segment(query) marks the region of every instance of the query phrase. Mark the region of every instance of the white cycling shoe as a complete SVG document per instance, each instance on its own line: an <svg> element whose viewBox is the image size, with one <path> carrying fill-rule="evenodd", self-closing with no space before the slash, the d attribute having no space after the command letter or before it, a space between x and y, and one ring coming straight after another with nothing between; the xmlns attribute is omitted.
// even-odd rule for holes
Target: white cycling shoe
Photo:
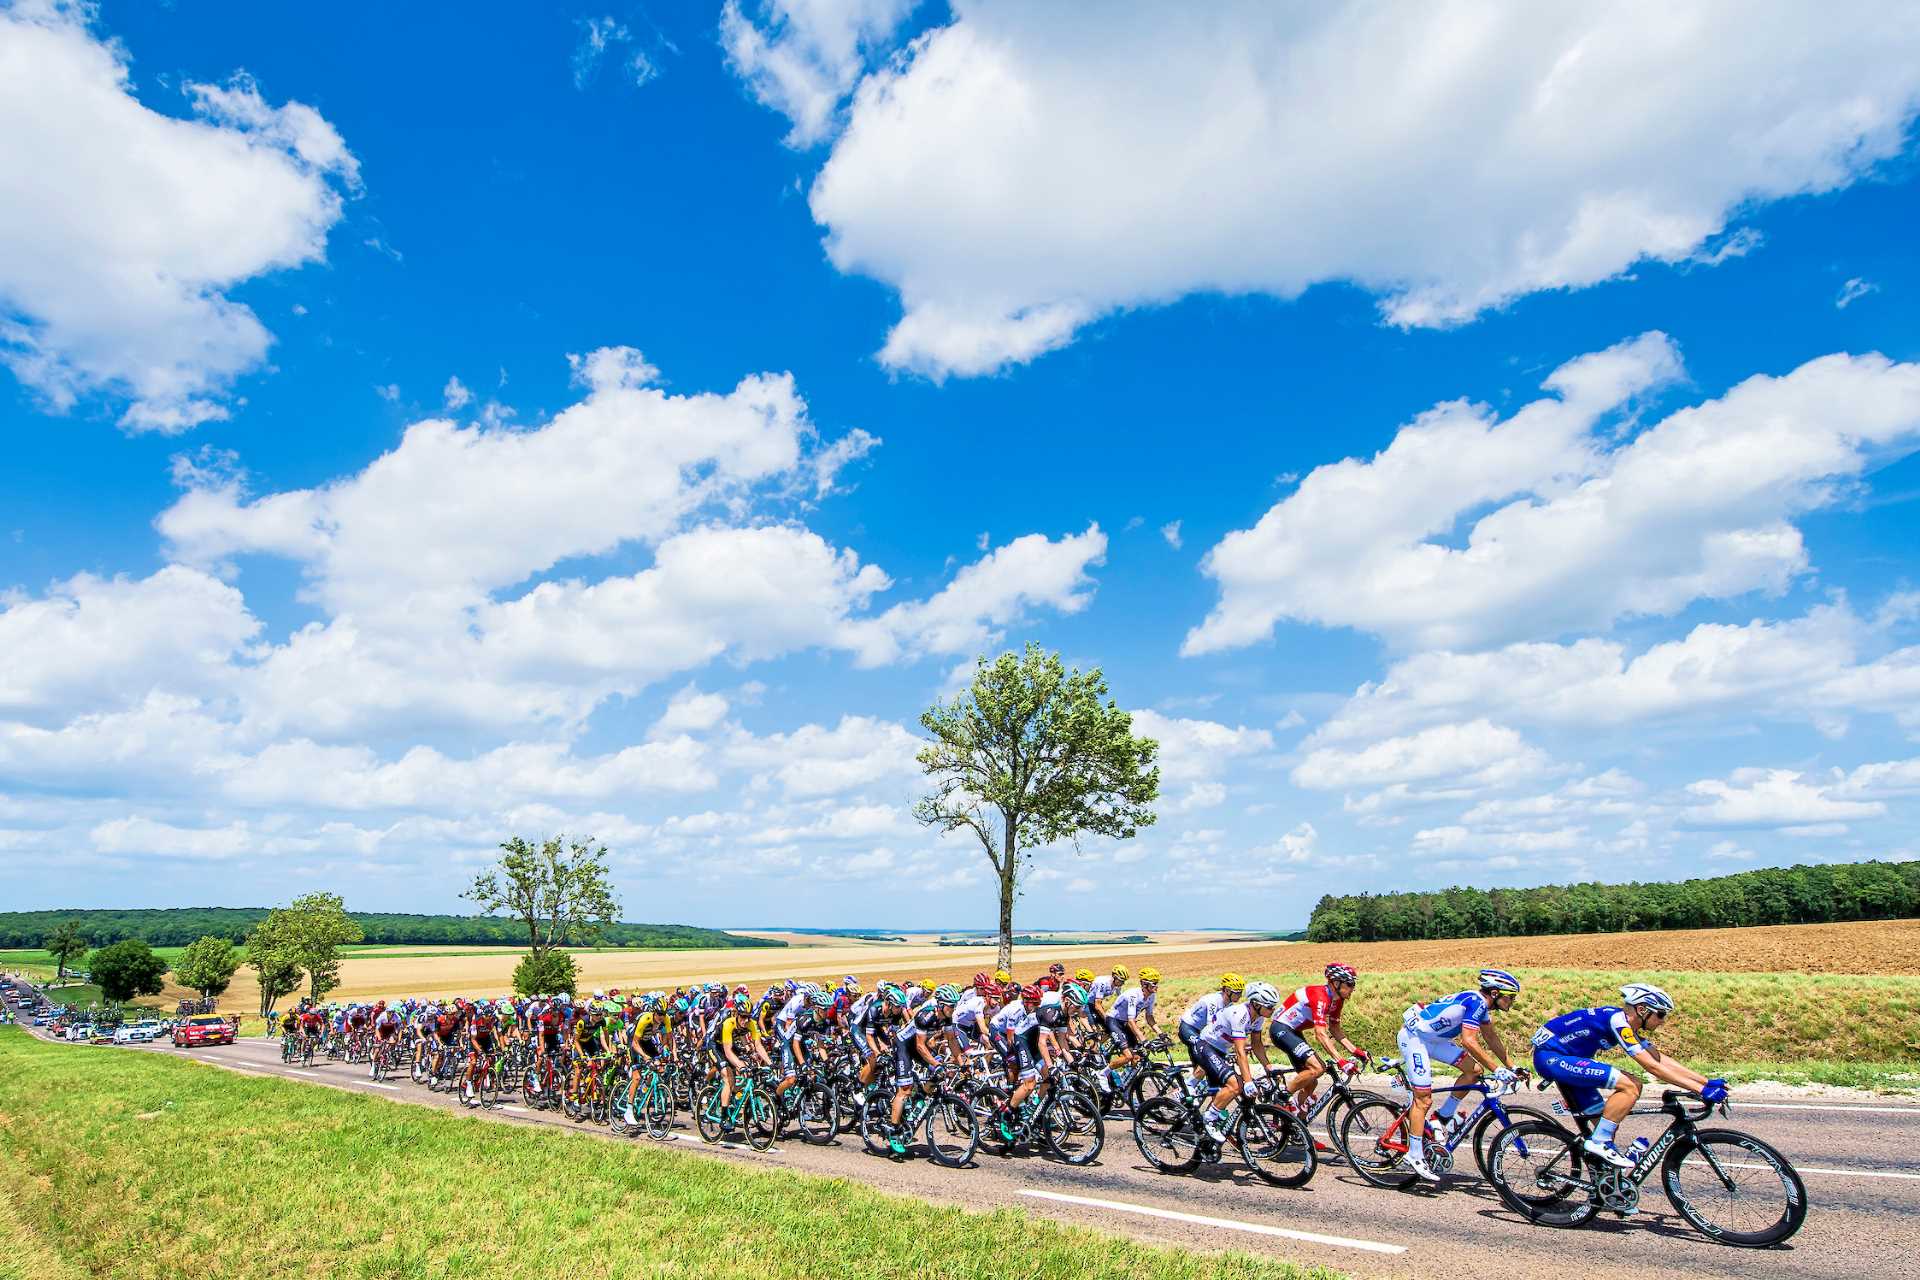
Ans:
<svg viewBox="0 0 1920 1280"><path fill-rule="evenodd" d="M1635 1167L1635 1161L1620 1152L1612 1143L1589 1137L1582 1144L1582 1149L1590 1157L1616 1169L1627 1170Z"/></svg>
<svg viewBox="0 0 1920 1280"><path fill-rule="evenodd" d="M1415 1157L1410 1155L1404 1158L1404 1167L1423 1181L1437 1184L1440 1180L1440 1175L1430 1168L1423 1157Z"/></svg>

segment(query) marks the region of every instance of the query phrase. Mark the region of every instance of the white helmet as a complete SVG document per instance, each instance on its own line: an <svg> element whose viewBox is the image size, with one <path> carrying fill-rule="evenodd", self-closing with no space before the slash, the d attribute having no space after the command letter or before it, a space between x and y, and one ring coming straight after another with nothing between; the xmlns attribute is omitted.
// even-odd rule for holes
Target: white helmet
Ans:
<svg viewBox="0 0 1920 1280"><path fill-rule="evenodd" d="M1623 1003L1629 1007L1639 1007L1661 1013L1671 1012L1675 1007L1673 999L1659 987L1643 983L1631 983L1620 988Z"/></svg>
<svg viewBox="0 0 1920 1280"><path fill-rule="evenodd" d="M1261 1004L1272 1007L1279 1003L1278 991L1268 982L1256 981L1247 988L1245 999L1250 1004Z"/></svg>

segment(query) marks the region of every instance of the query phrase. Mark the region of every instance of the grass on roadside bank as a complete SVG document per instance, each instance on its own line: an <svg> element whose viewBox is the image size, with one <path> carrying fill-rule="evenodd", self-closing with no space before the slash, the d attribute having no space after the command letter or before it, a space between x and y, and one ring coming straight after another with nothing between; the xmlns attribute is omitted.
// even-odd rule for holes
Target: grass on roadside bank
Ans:
<svg viewBox="0 0 1920 1280"><path fill-rule="evenodd" d="M1657 1038L1661 1051L1736 1082L1762 1079L1791 1084L1820 1083L1871 1089L1920 1089L1920 978L1905 976L1843 976L1788 973L1625 972L1515 969L1524 989L1516 1008L1495 1021L1517 1066L1529 1062L1531 1033L1546 1019L1574 1008L1618 1002L1618 986L1632 978L1659 984L1676 999L1678 1012ZM1405 1009L1473 985L1474 971L1446 969L1411 972L1362 973L1359 988L1345 1011L1343 1031L1375 1054L1396 1054L1395 1040ZM1163 1024L1171 1025L1191 1000L1210 988L1202 979L1173 979L1167 983L1160 1000ZM1306 980L1308 975L1245 975L1270 978L1284 993Z"/></svg>
<svg viewBox="0 0 1920 1280"><path fill-rule="evenodd" d="M773 1276L1129 1277L1172 1274L1228 1280L1336 1280L1337 1273L1237 1254L1215 1255L1156 1248L1003 1209L985 1215L877 1193L852 1181L757 1169L640 1143L599 1141L567 1132L513 1126L279 1080L241 1076L178 1058L52 1046L0 1028L0 1204L0 1258L49 1257L58 1265L31 1269L36 1280L64 1279L61 1267L95 1276L605 1277L710 1275L733 1271Z"/></svg>

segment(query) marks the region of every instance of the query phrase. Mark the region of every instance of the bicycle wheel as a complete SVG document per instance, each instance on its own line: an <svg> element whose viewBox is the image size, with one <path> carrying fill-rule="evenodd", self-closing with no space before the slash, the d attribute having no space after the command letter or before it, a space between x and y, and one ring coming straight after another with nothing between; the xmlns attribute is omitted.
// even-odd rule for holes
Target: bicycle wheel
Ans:
<svg viewBox="0 0 1920 1280"><path fill-rule="evenodd" d="M1003 1122L1011 1124L1012 1117L1005 1112L1011 1096L1010 1090L997 1085L985 1085L973 1091L973 1113L979 1121L979 1144L988 1154L1001 1157L1012 1156L1015 1144L1002 1129Z"/></svg>
<svg viewBox="0 0 1920 1280"><path fill-rule="evenodd" d="M671 1092L657 1082L643 1100L642 1117L645 1128L649 1136L657 1140L667 1138L673 1125L676 1110Z"/></svg>
<svg viewBox="0 0 1920 1280"><path fill-rule="evenodd" d="M838 1133L838 1103L836 1093L830 1086L820 1082L802 1080L790 1094L795 1100L792 1118L803 1140L813 1145L821 1145L831 1142Z"/></svg>
<svg viewBox="0 0 1920 1280"><path fill-rule="evenodd" d="M717 1081L704 1087L696 1101L694 1113L697 1130L702 1140L710 1144L720 1141L725 1131L724 1119L719 1115L721 1086Z"/></svg>
<svg viewBox="0 0 1920 1280"><path fill-rule="evenodd" d="M1178 1090L1178 1068L1146 1066L1129 1083L1126 1093L1128 1104L1135 1113L1147 1102Z"/></svg>
<svg viewBox="0 0 1920 1280"><path fill-rule="evenodd" d="M1337 1095L1328 1102L1324 1112L1324 1127L1328 1143L1338 1150L1338 1128L1347 1110L1361 1102L1375 1099L1389 1101L1384 1095L1371 1091L1359 1091L1349 1090L1346 1095Z"/></svg>
<svg viewBox="0 0 1920 1280"><path fill-rule="evenodd" d="M1792 1237L1804 1222L1808 1205L1803 1181L1784 1156L1766 1143L1736 1130L1702 1129L1674 1143L1662 1165L1663 1188L1674 1207L1693 1226L1713 1240L1736 1247L1758 1248L1773 1245Z"/></svg>
<svg viewBox="0 0 1920 1280"><path fill-rule="evenodd" d="M1236 1135L1241 1158L1258 1177L1272 1185L1288 1187L1301 1187L1313 1178L1318 1162L1311 1135L1293 1115L1273 1103L1257 1103L1244 1106Z"/></svg>
<svg viewBox="0 0 1920 1280"><path fill-rule="evenodd" d="M942 1091L927 1109L923 1129L932 1160L945 1167L958 1168L966 1165L972 1160L979 1143L981 1126L974 1101L957 1092Z"/></svg>
<svg viewBox="0 0 1920 1280"><path fill-rule="evenodd" d="M1376 1186L1398 1188L1406 1185L1417 1176L1401 1168L1401 1162L1408 1149L1403 1130L1404 1106L1392 1100L1384 1098L1360 1102L1347 1110L1343 1116L1336 1144L1348 1165L1365 1180Z"/></svg>
<svg viewBox="0 0 1920 1280"><path fill-rule="evenodd" d="M1142 1154L1155 1169L1165 1173L1186 1172L1198 1165L1204 1132L1198 1117L1190 1107L1175 1098L1163 1097L1144 1104L1133 1120L1133 1136Z"/></svg>
<svg viewBox="0 0 1920 1280"><path fill-rule="evenodd" d="M1091 1097L1074 1088L1066 1088L1042 1107L1038 1120L1039 1133L1055 1156L1066 1163L1077 1166L1089 1164L1098 1157L1104 1143L1104 1123L1099 1106Z"/></svg>
<svg viewBox="0 0 1920 1280"><path fill-rule="evenodd" d="M1556 1227L1577 1227L1591 1220L1598 1210L1586 1163L1580 1150L1580 1137L1555 1123L1529 1120L1498 1132L1489 1146L1487 1179L1510 1210L1535 1223Z"/></svg>
<svg viewBox="0 0 1920 1280"><path fill-rule="evenodd" d="M892 1155L886 1127L890 1119L891 1092L871 1085L863 1094L860 1106L859 1125L865 1150L874 1155Z"/></svg>
<svg viewBox="0 0 1920 1280"><path fill-rule="evenodd" d="M1483 1179L1488 1178L1487 1154L1492 1138L1509 1125L1500 1125L1490 1107L1476 1120L1472 1138L1473 1152L1476 1165ZM1548 1112L1526 1105L1507 1105L1503 1103L1503 1108L1512 1124L1526 1121L1555 1124L1559 1123Z"/></svg>
<svg viewBox="0 0 1920 1280"><path fill-rule="evenodd" d="M766 1151L773 1146L780 1127L780 1109L778 1103L767 1093L756 1090L746 1100L743 1122L748 1143L755 1151Z"/></svg>

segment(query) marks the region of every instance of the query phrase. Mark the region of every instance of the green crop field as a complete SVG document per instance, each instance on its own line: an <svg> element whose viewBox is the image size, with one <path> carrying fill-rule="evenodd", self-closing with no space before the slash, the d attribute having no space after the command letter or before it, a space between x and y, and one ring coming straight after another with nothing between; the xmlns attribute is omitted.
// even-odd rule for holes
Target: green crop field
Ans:
<svg viewBox="0 0 1920 1280"><path fill-rule="evenodd" d="M1734 1080L1762 1078L1793 1083L1814 1082L1873 1087L1920 1088L1920 978L1909 976L1852 976L1757 973L1649 972L1630 976L1660 985L1676 999L1679 1010L1657 1039L1661 1051ZM1397 1053L1394 1040L1406 1008L1459 990L1473 982L1472 970L1366 972L1343 1018L1345 1035L1377 1055ZM1517 970L1525 988L1515 1008L1495 1021L1517 1066L1530 1061L1529 1039L1541 1021L1572 1008L1618 1002L1618 987L1629 975L1603 970ZM1160 997L1163 1023L1170 1026L1190 1001L1210 988L1204 979L1169 979Z"/></svg>
<svg viewBox="0 0 1920 1280"><path fill-rule="evenodd" d="M700 1156L508 1125L278 1080L244 1077L174 1057L51 1045L0 1027L0 1277L388 1277L610 1277L745 1274L772 1276L1130 1277L1174 1274L1206 1280L1336 1280L1333 1272L1238 1256L1159 1249L1005 1210L986 1215L885 1195L850 1181L751 1168Z"/></svg>

